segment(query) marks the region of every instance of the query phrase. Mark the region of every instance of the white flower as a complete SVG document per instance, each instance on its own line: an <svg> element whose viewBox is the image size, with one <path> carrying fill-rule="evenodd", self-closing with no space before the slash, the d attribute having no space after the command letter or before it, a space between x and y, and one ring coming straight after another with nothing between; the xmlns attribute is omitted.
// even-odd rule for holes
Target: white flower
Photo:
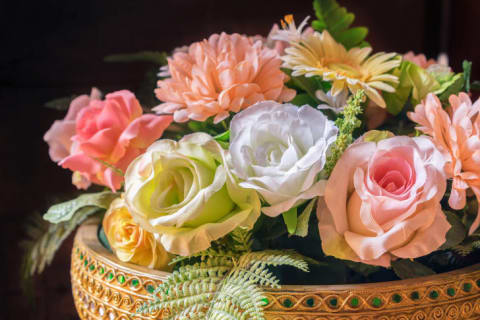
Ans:
<svg viewBox="0 0 480 320"><path fill-rule="evenodd" d="M282 21L281 19L282 29L278 30L278 26L269 36L271 39L280 41L291 42L297 42L301 40L305 34L310 34L314 31L308 28L304 31L303 29L307 26L307 23L310 17L308 16L303 20L301 24L297 27L295 23L292 15L286 15Z"/></svg>
<svg viewBox="0 0 480 320"><path fill-rule="evenodd" d="M277 216L302 203L307 200L323 194L326 181L320 179L319 175L324 166L330 145L335 141L338 130L332 121L329 121L323 113L307 105L299 108L291 104L281 104L271 101L266 101L258 103L234 116L230 127L231 137L229 165L234 173L241 179L240 186L256 190L270 206L261 208L265 214L271 216Z"/></svg>
<svg viewBox="0 0 480 320"><path fill-rule="evenodd" d="M334 95L331 90L325 93L321 90L317 90L315 94L317 98L325 103L320 105L316 107L321 110L325 109L329 109L333 111L337 114L343 111L345 106L346 106L349 95L349 92L346 90L341 91Z"/></svg>

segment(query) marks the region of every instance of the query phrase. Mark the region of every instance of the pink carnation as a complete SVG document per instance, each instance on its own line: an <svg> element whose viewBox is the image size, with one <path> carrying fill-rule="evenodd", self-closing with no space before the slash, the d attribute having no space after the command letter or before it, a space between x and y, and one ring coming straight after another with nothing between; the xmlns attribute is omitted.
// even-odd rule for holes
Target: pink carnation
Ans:
<svg viewBox="0 0 480 320"><path fill-rule="evenodd" d="M158 99L165 102L153 109L159 113L174 113L174 120L181 123L190 120L203 121L215 115L214 122L217 123L228 117L230 112L238 112L260 101L269 100L284 102L291 100L295 95L295 91L287 88L283 84L289 79L280 69L281 61L276 51L263 46L261 41L254 42L247 37L237 34L228 35L224 33L211 35L209 39L194 43L189 47L188 52L178 52L168 59L168 65L171 78L159 81L155 92Z"/></svg>
<svg viewBox="0 0 480 320"><path fill-rule="evenodd" d="M76 177L81 187L85 185L87 180L97 184L108 186L113 190L119 190L124 179L121 172L125 172L131 161L141 154L156 140L162 136L164 130L168 127L172 120L172 116L157 116L149 114L143 115L142 108L132 91L123 90L106 95L105 101L91 100L89 104L79 112L76 118L76 133L72 138L73 144L69 155L60 162L61 166L80 173L81 177Z"/></svg>
<svg viewBox="0 0 480 320"><path fill-rule="evenodd" d="M452 189L449 200L450 207L457 210L464 208L466 204L466 192L470 187L478 199L480 198L480 99L473 104L468 95L461 92L458 96L451 95L449 99L450 105L449 113L444 110L440 101L435 95L429 94L425 100L415 108L415 112L408 113L409 118L420 125L417 129L431 136L434 141L445 154L448 159L445 169L449 178L453 178ZM480 210L470 229L470 234L474 232L480 225Z"/></svg>
<svg viewBox="0 0 480 320"><path fill-rule="evenodd" d="M86 95L82 95L74 99L70 104L67 114L63 120L56 120L45 134L43 139L49 144L49 154L52 161L57 162L61 161L70 154L72 143L72 138L75 134L76 120L77 115L83 108L87 107L92 100L97 100L101 98L101 93L97 88L92 88L90 96Z"/></svg>
<svg viewBox="0 0 480 320"><path fill-rule="evenodd" d="M404 53L403 59L414 63L421 67L421 68L426 69L431 66L437 64L437 60L431 59L427 60L425 55L421 54L415 55L413 51L410 51L405 54Z"/></svg>
<svg viewBox="0 0 480 320"><path fill-rule="evenodd" d="M446 178L443 172L445 159L429 137L412 138L404 136L385 139L378 142L356 142L346 150L336 165L327 183L324 201L320 199L317 211L320 235L324 252L339 258L388 267L396 258L418 258L436 250L446 241L446 234L450 227L440 203L446 189Z"/></svg>

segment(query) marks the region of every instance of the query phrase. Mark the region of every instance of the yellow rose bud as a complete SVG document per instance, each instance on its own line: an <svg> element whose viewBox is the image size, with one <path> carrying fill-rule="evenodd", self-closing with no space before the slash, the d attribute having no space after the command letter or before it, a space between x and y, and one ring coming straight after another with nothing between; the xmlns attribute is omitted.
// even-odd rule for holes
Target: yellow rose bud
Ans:
<svg viewBox="0 0 480 320"><path fill-rule="evenodd" d="M148 232L140 227L132 218L131 214L126 206L123 198L117 198L111 204L104 218L103 223L104 231L111 247L118 259L124 262L128 262L147 267L167 271L171 269L168 264L171 260L171 255L167 253L163 247L155 238L154 234Z"/></svg>

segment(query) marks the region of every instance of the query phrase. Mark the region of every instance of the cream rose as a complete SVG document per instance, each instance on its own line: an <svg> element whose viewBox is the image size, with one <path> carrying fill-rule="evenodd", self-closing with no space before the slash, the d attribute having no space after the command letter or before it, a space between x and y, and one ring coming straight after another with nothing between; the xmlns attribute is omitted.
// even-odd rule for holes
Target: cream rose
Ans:
<svg viewBox="0 0 480 320"><path fill-rule="evenodd" d="M156 142L141 156L134 160L127 170L125 178L125 196L127 204L134 219L147 231L157 234L157 238L167 251L184 256L193 254L208 248L211 242L227 234L238 227L252 228L260 213L260 201L255 192L240 188L224 165L224 151L212 137L203 133L196 133L184 137L178 142L170 140L161 140Z"/></svg>
<svg viewBox="0 0 480 320"><path fill-rule="evenodd" d="M155 235L141 228L138 224L134 222L130 213L126 206L123 198L117 198L111 204L103 220L103 226L105 234L112 249L118 258L124 262L129 262L151 268L167 271L171 270L169 263L172 257L165 250L155 239Z"/></svg>
<svg viewBox="0 0 480 320"><path fill-rule="evenodd" d="M298 107L291 104L281 104L271 101L264 101L251 107L234 116L230 128L231 133L230 155L229 162L233 172L241 179L240 186L256 190L270 206L261 208L264 213L273 217L283 213L307 200L323 194L326 181L320 178L320 173L324 167L329 148L336 139L338 130L332 121L329 121L323 113L309 106Z"/></svg>
<svg viewBox="0 0 480 320"><path fill-rule="evenodd" d="M320 235L325 254L341 258L375 265L390 266L391 261L398 258L414 258L423 256L439 248L446 241L446 234L450 227L440 203L446 189L446 178L443 172L445 160L440 152L436 148L431 139L424 137L413 138L403 136L390 138L377 142L356 142L348 148L337 163L327 183L324 200L320 199L317 211Z"/></svg>

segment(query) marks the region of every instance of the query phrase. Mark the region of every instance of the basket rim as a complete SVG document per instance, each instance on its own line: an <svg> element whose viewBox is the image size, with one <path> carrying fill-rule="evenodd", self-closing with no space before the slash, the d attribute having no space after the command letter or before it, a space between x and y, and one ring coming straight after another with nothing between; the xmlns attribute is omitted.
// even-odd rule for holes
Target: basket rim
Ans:
<svg viewBox="0 0 480 320"><path fill-rule="evenodd" d="M273 292L278 291L287 292L304 291L341 291L362 290L386 288L394 288L414 286L420 283L433 282L438 282L444 279L452 280L455 278L459 278L469 273L480 271L480 262L471 266L466 267L447 272L426 276L409 279L370 283L354 284L324 285L282 285L280 289L265 288L264 290ZM120 261L117 257L103 246L98 239L97 235L99 219L89 219L79 227L75 236L75 242L88 249L88 254L100 261L116 268L134 275L148 277L152 279L162 281L166 279L171 273L164 271L151 269L149 268Z"/></svg>

